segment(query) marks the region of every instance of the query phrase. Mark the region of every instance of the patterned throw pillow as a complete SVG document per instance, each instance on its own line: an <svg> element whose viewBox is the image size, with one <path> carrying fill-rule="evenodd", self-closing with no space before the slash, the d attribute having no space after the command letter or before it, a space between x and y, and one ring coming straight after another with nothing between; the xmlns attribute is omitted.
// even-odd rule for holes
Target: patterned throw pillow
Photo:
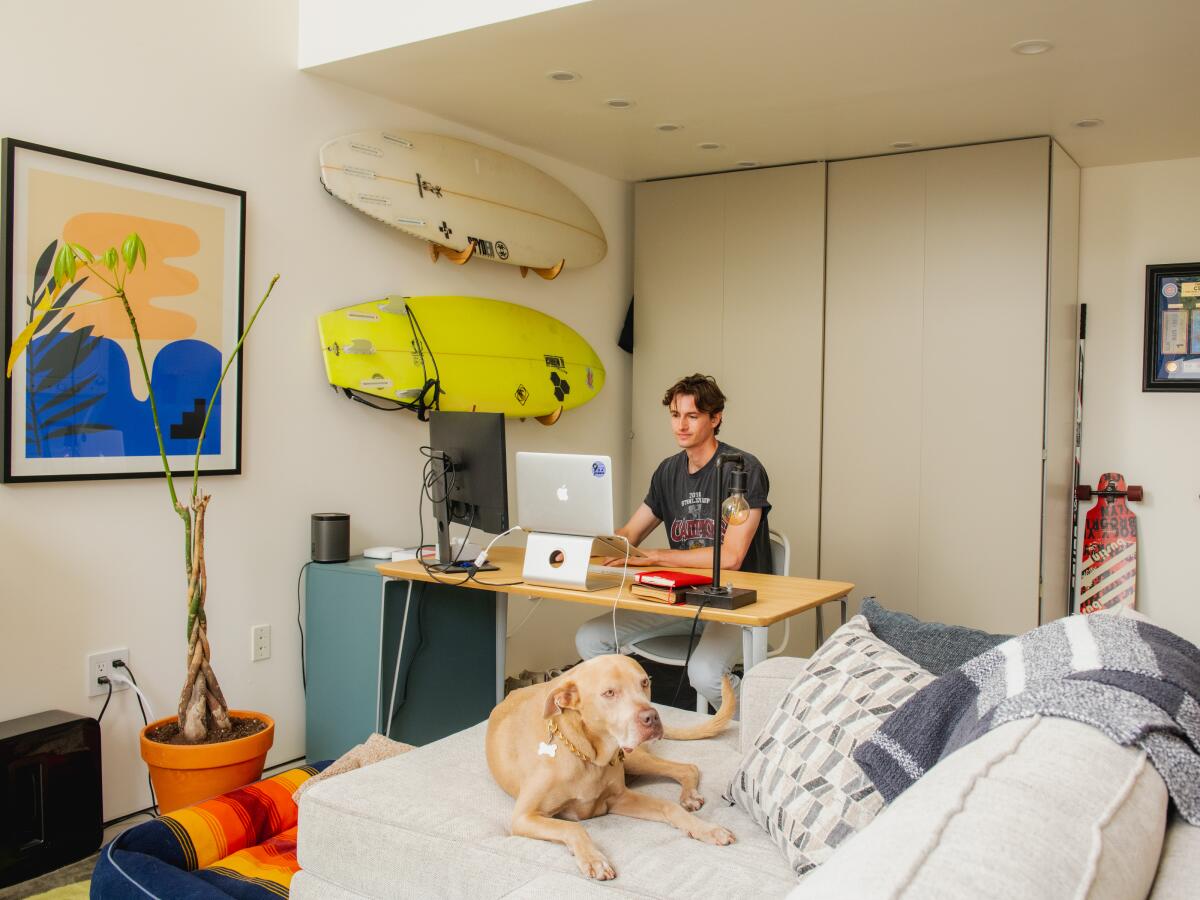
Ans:
<svg viewBox="0 0 1200 900"><path fill-rule="evenodd" d="M871 633L865 618L859 614L840 628L814 653L754 742L734 775L724 798L743 808L780 845L798 878L827 859L843 841L871 821L883 806L883 799L851 756L858 745L867 740L891 713L935 677Z"/></svg>

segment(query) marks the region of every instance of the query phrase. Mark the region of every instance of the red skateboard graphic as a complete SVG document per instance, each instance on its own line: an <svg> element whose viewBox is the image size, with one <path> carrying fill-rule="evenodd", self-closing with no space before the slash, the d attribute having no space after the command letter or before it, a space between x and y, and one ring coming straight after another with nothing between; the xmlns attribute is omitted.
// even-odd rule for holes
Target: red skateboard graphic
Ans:
<svg viewBox="0 0 1200 900"><path fill-rule="evenodd" d="M1120 473L1106 473L1101 476L1096 491L1087 485L1076 486L1076 498L1082 502L1097 497L1096 505L1086 514L1081 564L1078 612L1089 613L1120 606L1136 606L1137 516L1127 507L1126 500L1141 501L1144 489L1137 485L1128 486Z"/></svg>

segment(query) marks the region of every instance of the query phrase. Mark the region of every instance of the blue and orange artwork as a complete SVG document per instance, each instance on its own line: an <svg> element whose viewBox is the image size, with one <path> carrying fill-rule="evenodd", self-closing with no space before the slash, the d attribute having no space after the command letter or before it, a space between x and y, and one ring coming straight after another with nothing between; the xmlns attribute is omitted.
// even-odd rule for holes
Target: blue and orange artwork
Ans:
<svg viewBox="0 0 1200 900"><path fill-rule="evenodd" d="M150 403L129 320L119 300L92 302L112 293L96 276L86 275L64 290L41 324L25 354L25 456L29 459L84 457L157 457L159 453ZM66 222L61 239L101 253L134 230L144 238L148 263L128 276L126 287L146 355L167 455L194 455L209 400L220 375L223 355L210 339L220 335L220 304L196 304L199 276L185 265L200 249L200 239L193 228L177 223L115 213L80 213ZM35 263L27 305L28 315L52 282L52 261L60 243L55 239L43 249ZM222 435L219 395L208 425L202 453L220 454ZM190 303L171 301L175 298L191 298Z"/></svg>

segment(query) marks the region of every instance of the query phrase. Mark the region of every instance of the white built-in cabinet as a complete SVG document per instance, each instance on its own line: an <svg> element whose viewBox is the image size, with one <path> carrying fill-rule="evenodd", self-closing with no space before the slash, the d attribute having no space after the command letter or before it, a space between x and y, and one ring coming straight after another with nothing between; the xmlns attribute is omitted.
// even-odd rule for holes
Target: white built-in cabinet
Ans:
<svg viewBox="0 0 1200 900"><path fill-rule="evenodd" d="M728 400L720 438L758 457L770 475L771 526L787 534L792 547L791 574L812 576L817 568L820 489L821 365L825 206L825 165L808 164L638 184L635 190L635 345L633 362L631 503L635 507L645 496L651 473L662 459L678 451L662 401L665 390L682 376L698 372L715 376ZM661 531L648 544L666 545Z"/></svg>
<svg viewBox="0 0 1200 900"><path fill-rule="evenodd" d="M655 464L674 449L661 400L663 389L686 371L714 373L730 398L723 437L762 458L771 476L772 524L789 535L793 550L792 574L854 581L856 599L874 593L887 605L929 619L1016 633L1065 613L1069 560L1079 168L1047 137L895 155L645 183L636 188L632 488L637 501Z"/></svg>

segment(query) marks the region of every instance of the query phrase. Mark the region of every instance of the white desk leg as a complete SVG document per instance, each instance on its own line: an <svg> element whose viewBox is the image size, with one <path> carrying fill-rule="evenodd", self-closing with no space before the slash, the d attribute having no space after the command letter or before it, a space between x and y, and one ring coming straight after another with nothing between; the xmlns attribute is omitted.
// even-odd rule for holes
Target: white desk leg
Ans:
<svg viewBox="0 0 1200 900"><path fill-rule="evenodd" d="M767 639L769 630L765 627L744 627L742 628L743 646L743 661L744 671L748 673L752 668L767 659L768 647Z"/></svg>
<svg viewBox="0 0 1200 900"><path fill-rule="evenodd" d="M495 672L496 686L496 703L499 704L504 698L506 660L508 594L504 593L496 593Z"/></svg>

